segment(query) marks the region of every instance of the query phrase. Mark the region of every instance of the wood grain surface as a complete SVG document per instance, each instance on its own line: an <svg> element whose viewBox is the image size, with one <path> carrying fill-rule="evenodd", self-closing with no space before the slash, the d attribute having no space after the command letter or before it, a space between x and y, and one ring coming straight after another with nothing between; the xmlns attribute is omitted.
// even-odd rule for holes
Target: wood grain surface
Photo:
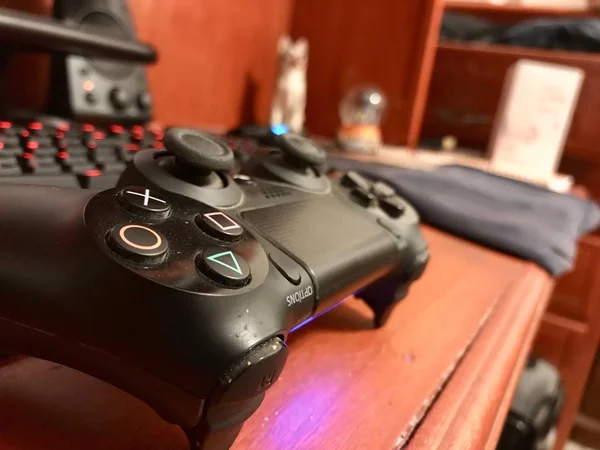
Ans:
<svg viewBox="0 0 600 450"><path fill-rule="evenodd" d="M159 54L159 62L148 70L150 85L155 105L155 119L165 124L204 126L234 127L241 123L266 122L269 116L272 95L278 70L277 53L277 40L289 30L292 0L179 0L175 1L153 0L130 0L129 4L134 18L139 38L156 46Z"/></svg>
<svg viewBox="0 0 600 450"><path fill-rule="evenodd" d="M552 286L548 275L537 267L531 265L519 282L515 283L492 314L489 322L471 348L458 368L447 388L444 390L410 443L409 449L495 449L515 390L546 307ZM508 360L512 369L506 370Z"/></svg>
<svg viewBox="0 0 600 450"><path fill-rule="evenodd" d="M482 435L492 429L491 440L495 440L531 338L551 285L548 276L526 263L425 227L425 236L430 245L432 260L422 279L413 286L407 299L398 306L383 329L373 330L370 311L362 302L352 299L290 336L290 357L281 378L268 393L263 404L245 425L235 445L234 449L392 449L406 445L416 426L423 422L410 448L430 448L420 444L431 420L441 417L456 441L434 437L436 442L466 442L470 434L460 423L467 424ZM7 361L0 371L0 450L107 449L182 450L187 447L183 435L176 427L162 422L150 409L137 400L98 380L49 362L26 358ZM457 404L446 400L446 392L462 400ZM441 398L434 402L445 385Z"/></svg>

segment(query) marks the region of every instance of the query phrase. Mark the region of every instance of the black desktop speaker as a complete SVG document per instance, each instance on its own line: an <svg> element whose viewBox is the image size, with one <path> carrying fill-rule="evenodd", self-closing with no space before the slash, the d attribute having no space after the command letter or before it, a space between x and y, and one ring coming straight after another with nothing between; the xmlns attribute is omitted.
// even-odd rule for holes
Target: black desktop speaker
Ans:
<svg viewBox="0 0 600 450"><path fill-rule="evenodd" d="M149 121L152 116L152 103L143 64L57 53L52 56L52 73L49 112L81 121L117 121L121 123L140 123ZM126 2L122 0L54 0L54 17L66 26L107 36L121 39L136 40L135 30Z"/></svg>
<svg viewBox="0 0 600 450"><path fill-rule="evenodd" d="M546 441L551 430L556 424L564 402L564 392L558 370L553 365L542 359L530 356L527 364L523 371L516 391L512 401L511 407L496 450L545 450L551 448Z"/></svg>

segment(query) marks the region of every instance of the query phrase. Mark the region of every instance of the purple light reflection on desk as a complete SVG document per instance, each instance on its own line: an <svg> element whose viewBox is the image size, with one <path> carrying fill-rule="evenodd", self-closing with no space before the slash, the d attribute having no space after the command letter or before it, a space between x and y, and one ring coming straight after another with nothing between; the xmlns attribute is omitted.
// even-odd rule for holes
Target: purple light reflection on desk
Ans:
<svg viewBox="0 0 600 450"><path fill-rule="evenodd" d="M291 333L301 328L310 323L317 318L328 312L334 308L340 305L349 299L359 294L362 290L362 289L349 296L344 298L338 302L334 304L317 315L311 316L305 321L300 323L291 329L290 332Z"/></svg>
<svg viewBox="0 0 600 450"><path fill-rule="evenodd" d="M352 355L333 355L325 360L319 361L319 370L329 375L325 377L307 379L303 385L287 385L285 377L286 371L294 369L288 366L277 383L278 389L282 389L285 393L282 397L285 401L273 415L262 418L262 425L270 442L266 450L279 449L284 442L291 446L296 446L300 443L300 448L313 448L310 444L312 437L320 434L323 428L331 426L331 417L332 403L338 408L351 408L352 396L347 395L347 380L352 374L339 372L339 367L344 366L339 364L338 358L353 357ZM342 299L317 315L311 317L291 329L290 333L294 332L351 298L352 295ZM353 294L358 295L362 289Z"/></svg>
<svg viewBox="0 0 600 450"><path fill-rule="evenodd" d="M303 385L288 386L282 387L287 393L282 397L286 399L282 405L272 416L263 418L263 427L270 442L267 449L287 448L284 444L298 448L316 448L310 443L314 436L321 434L324 428L331 426L331 405L335 404L338 408L346 408L345 403L349 401L345 396L344 383L339 379L342 374L335 374L336 363L335 358L327 361L329 367L324 372L333 374L331 377L319 378L312 378Z"/></svg>

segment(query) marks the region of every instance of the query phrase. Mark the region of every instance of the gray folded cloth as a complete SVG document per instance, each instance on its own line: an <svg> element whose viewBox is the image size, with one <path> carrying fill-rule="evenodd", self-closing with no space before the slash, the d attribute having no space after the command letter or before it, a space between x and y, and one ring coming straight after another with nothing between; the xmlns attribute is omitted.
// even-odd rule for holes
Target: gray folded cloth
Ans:
<svg viewBox="0 0 600 450"><path fill-rule="evenodd" d="M577 249L577 240L600 225L600 209L595 202L552 192L540 187L498 176L465 166L444 166L432 171L415 170L377 164L366 163L331 157L330 166L339 170L355 170L370 178L386 181L394 186L400 194L418 210L424 222L462 237L487 246L537 263L555 277L572 269Z"/></svg>

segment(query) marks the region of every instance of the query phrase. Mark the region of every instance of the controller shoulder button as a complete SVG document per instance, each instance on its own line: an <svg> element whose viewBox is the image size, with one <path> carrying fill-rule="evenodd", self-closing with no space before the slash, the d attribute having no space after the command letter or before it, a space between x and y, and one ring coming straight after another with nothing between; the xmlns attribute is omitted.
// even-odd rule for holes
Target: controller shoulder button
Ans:
<svg viewBox="0 0 600 450"><path fill-rule="evenodd" d="M353 201L366 208L373 206L376 202L376 198L366 190L359 187L355 187L350 192L350 197Z"/></svg>
<svg viewBox="0 0 600 450"><path fill-rule="evenodd" d="M275 337L259 345L251 350L232 366L230 370L221 377L221 390L220 402L229 402L246 400L255 397L268 389L280 376L288 356L288 347L280 338Z"/></svg>
<svg viewBox="0 0 600 450"><path fill-rule="evenodd" d="M382 218L378 218L377 220L378 224L391 233L394 237L399 238L403 238L403 233L401 228L397 226L394 222L388 219Z"/></svg>
<svg viewBox="0 0 600 450"><path fill-rule="evenodd" d="M297 264L285 255L281 254L275 254L269 253L268 257L271 262L280 273L291 283L295 285L299 285L302 279L300 271Z"/></svg>
<svg viewBox="0 0 600 450"><path fill-rule="evenodd" d="M412 269L409 274L409 281L415 281L421 277L424 272L430 257L428 252L424 251L416 256L415 260L414 260L412 265Z"/></svg>
<svg viewBox="0 0 600 450"><path fill-rule="evenodd" d="M379 199L379 205L384 212L389 216L395 219L398 218L404 214L406 207L405 203L403 202L401 198L397 196L382 198Z"/></svg>
<svg viewBox="0 0 600 450"><path fill-rule="evenodd" d="M378 182L373 183L371 190L372 193L379 198L384 198L391 197L396 195L396 191L393 187L386 183L381 181L376 181Z"/></svg>
<svg viewBox="0 0 600 450"><path fill-rule="evenodd" d="M243 174L238 174L233 176L234 181L237 183L241 185L248 185L253 186L257 184L250 176Z"/></svg>
<svg viewBox="0 0 600 450"><path fill-rule="evenodd" d="M340 181L342 186L350 188L360 188L368 192L371 188L371 182L367 179L358 173L354 171L349 171L343 175Z"/></svg>

